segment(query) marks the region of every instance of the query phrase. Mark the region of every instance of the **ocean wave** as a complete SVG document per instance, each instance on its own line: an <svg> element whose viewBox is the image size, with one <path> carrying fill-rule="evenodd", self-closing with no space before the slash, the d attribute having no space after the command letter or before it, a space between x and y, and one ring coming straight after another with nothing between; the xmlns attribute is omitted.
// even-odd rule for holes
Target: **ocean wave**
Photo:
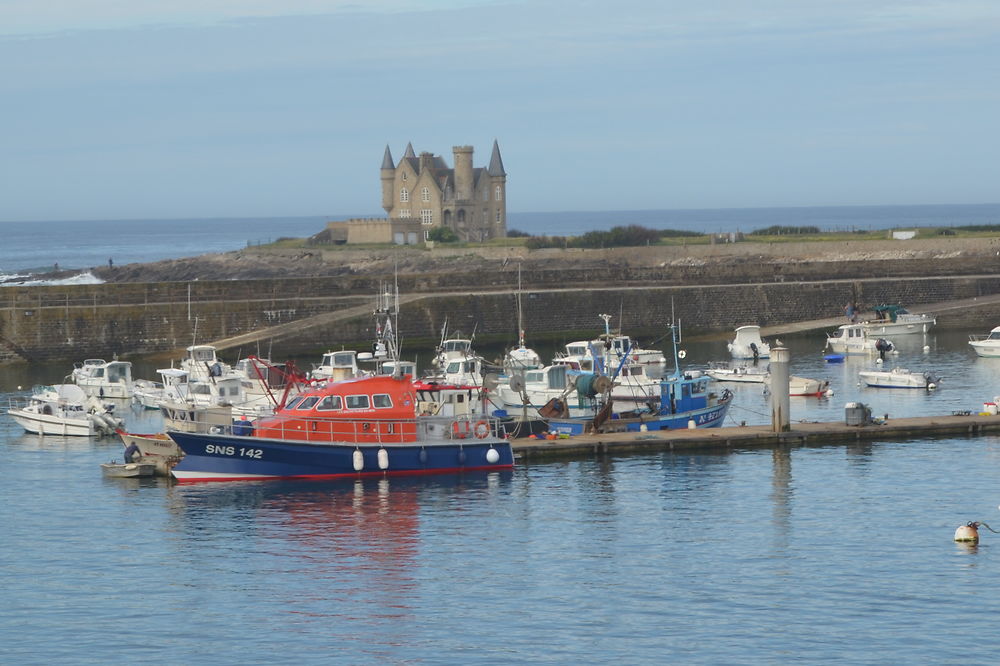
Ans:
<svg viewBox="0 0 1000 666"><path fill-rule="evenodd" d="M0 283L4 286L48 286L94 284L100 284L105 282L89 271L84 271L67 277L53 278L45 278L35 274L0 274Z"/></svg>

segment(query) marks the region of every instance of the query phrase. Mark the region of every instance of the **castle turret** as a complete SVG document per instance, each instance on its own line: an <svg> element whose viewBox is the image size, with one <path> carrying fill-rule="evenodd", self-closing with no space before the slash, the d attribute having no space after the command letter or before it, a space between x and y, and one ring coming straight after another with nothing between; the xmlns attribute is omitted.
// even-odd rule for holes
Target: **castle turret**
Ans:
<svg viewBox="0 0 1000 666"><path fill-rule="evenodd" d="M506 194L505 189L506 175L499 149L497 140L495 138L490 162L487 172L490 178L490 197L493 201L494 211L492 222L492 237L506 237Z"/></svg>
<svg viewBox="0 0 1000 666"><path fill-rule="evenodd" d="M382 198L382 206L391 217L391 211L394 205L394 191L395 167L388 144L387 144L381 168Z"/></svg>
<svg viewBox="0 0 1000 666"><path fill-rule="evenodd" d="M455 198L458 201L468 201L472 199L473 195L473 188L474 180L472 163L473 159L473 147L469 146L453 146L454 166L454 176Z"/></svg>

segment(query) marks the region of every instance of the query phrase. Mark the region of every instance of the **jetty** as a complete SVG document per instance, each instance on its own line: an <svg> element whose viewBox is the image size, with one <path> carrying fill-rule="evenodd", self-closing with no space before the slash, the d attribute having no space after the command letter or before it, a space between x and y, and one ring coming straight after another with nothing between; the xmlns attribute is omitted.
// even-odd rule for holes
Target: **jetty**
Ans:
<svg viewBox="0 0 1000 666"><path fill-rule="evenodd" d="M693 453L698 452L764 449L785 446L812 446L853 444L862 441L898 441L942 436L976 436L1000 432L1000 416L989 414L962 412L947 415L880 420L864 425L848 425L844 422L794 422L787 431L775 432L771 425L764 425L634 432L593 433L561 439L516 439L511 442L516 457L522 462L575 458L588 458L611 455L664 451Z"/></svg>

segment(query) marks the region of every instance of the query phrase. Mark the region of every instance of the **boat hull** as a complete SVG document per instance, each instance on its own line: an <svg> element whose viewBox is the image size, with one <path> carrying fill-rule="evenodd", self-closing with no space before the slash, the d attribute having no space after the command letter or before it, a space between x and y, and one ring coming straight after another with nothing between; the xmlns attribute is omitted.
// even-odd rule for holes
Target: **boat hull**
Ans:
<svg viewBox="0 0 1000 666"><path fill-rule="evenodd" d="M666 416L654 416L632 419L612 419L606 422L604 428L608 430L622 430L638 432L644 430L688 429L693 421L696 428L704 428L721 427L731 404L731 398L714 405L702 409ZM560 434L576 435L585 434L593 419L551 418L549 422L550 431Z"/></svg>
<svg viewBox="0 0 1000 666"><path fill-rule="evenodd" d="M969 342L979 357L994 358L1000 357L1000 345L994 340L987 341L971 341Z"/></svg>
<svg viewBox="0 0 1000 666"><path fill-rule="evenodd" d="M252 437L169 431L170 436L184 452L184 457L171 469L174 477L183 482L266 479L316 479L396 475L411 475L509 469L514 466L513 453L509 441L496 439L470 439L444 443L428 442L370 444L305 442ZM356 452L360 452L360 469L356 468Z"/></svg>

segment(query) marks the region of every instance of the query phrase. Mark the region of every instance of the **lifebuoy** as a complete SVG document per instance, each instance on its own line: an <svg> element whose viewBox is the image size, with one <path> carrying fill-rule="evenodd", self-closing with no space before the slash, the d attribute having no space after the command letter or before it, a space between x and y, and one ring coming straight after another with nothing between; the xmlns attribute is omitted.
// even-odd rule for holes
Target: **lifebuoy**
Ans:
<svg viewBox="0 0 1000 666"><path fill-rule="evenodd" d="M479 439L483 439L487 437L490 433L490 429L488 424L484 421L478 421L473 428L473 433L475 437Z"/></svg>
<svg viewBox="0 0 1000 666"><path fill-rule="evenodd" d="M453 424L453 437L459 439L463 439L468 436L470 428L470 424L466 421L462 422L456 420Z"/></svg>

